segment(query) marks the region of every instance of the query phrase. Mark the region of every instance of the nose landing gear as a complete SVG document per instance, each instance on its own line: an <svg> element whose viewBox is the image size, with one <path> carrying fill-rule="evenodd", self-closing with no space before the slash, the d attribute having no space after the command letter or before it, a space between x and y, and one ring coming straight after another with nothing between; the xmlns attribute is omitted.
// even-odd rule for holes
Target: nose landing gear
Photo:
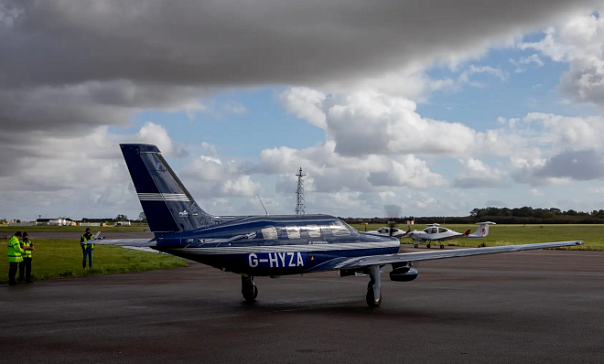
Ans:
<svg viewBox="0 0 604 364"><path fill-rule="evenodd" d="M242 287L242 293L244 298L247 302L251 302L255 301L258 294L258 290L254 282L254 277L252 276L243 276L241 277Z"/></svg>

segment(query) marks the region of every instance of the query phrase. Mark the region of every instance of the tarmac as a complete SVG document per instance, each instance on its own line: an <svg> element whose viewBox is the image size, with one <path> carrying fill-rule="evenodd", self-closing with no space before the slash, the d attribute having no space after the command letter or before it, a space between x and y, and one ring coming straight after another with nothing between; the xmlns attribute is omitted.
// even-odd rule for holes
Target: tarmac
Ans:
<svg viewBox="0 0 604 364"><path fill-rule="evenodd" d="M0 357L3 363L272 363L604 363L604 252L535 251L424 262L418 267L419 277L415 281L403 283L389 281L387 273L383 273L383 302L381 308L369 309L364 300L368 277L340 277L332 272L274 279L256 278L259 294L257 303L246 304L240 295L240 277L195 263L180 269L34 282L30 285L0 286L0 303L3 309L0 325Z"/></svg>

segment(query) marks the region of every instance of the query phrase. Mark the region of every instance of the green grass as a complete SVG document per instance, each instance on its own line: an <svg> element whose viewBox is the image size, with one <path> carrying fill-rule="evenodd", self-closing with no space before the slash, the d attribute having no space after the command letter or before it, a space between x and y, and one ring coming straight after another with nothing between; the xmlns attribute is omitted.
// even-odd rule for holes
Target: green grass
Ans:
<svg viewBox="0 0 604 364"><path fill-rule="evenodd" d="M94 253L94 268L85 272L82 268L82 254L78 240L39 239L34 241L36 249L33 254L32 273L35 279L50 279L162 269L187 266L183 260L173 256L135 251L112 246L96 246ZM477 247L482 245L491 246L574 240L585 240L585 245L569 248L575 250L604 250L604 225L495 225L490 227L490 235L483 239L461 239L446 241L445 245L456 246ZM7 240L0 240L0 251L4 256L0 258L0 282L7 282L8 264L6 257L7 245ZM477 225L453 225L442 225L459 232L464 232L468 229L475 231ZM131 231L142 228L118 227L120 228L99 228L105 231ZM70 229L73 227L33 227L56 230ZM384 225L367 225L367 231L375 230ZM413 229L422 230L426 225L414 225ZM360 231L364 231L364 225L352 225ZM402 239L401 243L412 243L407 239ZM27 226L28 231L48 231L46 230L34 230ZM81 231L81 227L74 227L77 231ZM404 224L398 227L404 230Z"/></svg>
<svg viewBox="0 0 604 364"><path fill-rule="evenodd" d="M585 245L562 249L583 250L604 250L604 225L595 224L571 225L562 224L560 225L491 225L489 234L486 238L480 239L459 239L446 241L444 245L453 246L476 247L483 245L490 246L524 244L573 240L585 240ZM443 224L442 226L462 233L469 229L473 232L477 229L477 225L469 225ZM385 225L372 224L367 226L367 231L375 230ZM423 230L426 225L413 225L411 230ZM360 231L364 231L364 225L351 225ZM403 238L400 242L411 244L410 239ZM406 225L401 224L396 226L402 230L406 230Z"/></svg>
<svg viewBox="0 0 604 364"><path fill-rule="evenodd" d="M46 239L34 240L35 247L32 264L32 275L35 280L86 276L119 273L183 267L188 265L180 258L168 255L136 251L113 246L96 246L94 252L94 268L86 271L82 270L82 252L78 240ZM8 282L8 262L6 257L7 247L7 240L0 240L0 251L4 255L0 260L0 282L4 283Z"/></svg>
<svg viewBox="0 0 604 364"><path fill-rule="evenodd" d="M10 233L14 233L17 231L38 232L79 232L83 233L87 227L85 226L14 226L2 225L0 228L0 232ZM105 227L91 226L89 227L93 232L100 231L132 232L138 232L147 231L149 227L130 227L126 226L114 227Z"/></svg>

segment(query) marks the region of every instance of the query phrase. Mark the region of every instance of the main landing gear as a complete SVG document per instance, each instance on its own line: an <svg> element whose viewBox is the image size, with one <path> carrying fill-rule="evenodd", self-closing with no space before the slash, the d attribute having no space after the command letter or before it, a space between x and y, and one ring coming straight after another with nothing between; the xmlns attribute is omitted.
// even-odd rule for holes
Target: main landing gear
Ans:
<svg viewBox="0 0 604 364"><path fill-rule="evenodd" d="M255 284L254 281L254 277L252 276L243 276L243 274L241 278L242 286L242 292L244 299L248 302L254 302L258 294L258 289Z"/></svg>
<svg viewBox="0 0 604 364"><path fill-rule="evenodd" d="M366 301L369 307L373 308L380 306L382 299L380 289L381 291L381 285L380 266L369 266L370 281L368 285L366 297Z"/></svg>
<svg viewBox="0 0 604 364"><path fill-rule="evenodd" d="M428 242L426 246L428 250L429 249L431 248L431 242ZM418 248L419 246L416 242L414 245L414 248ZM440 249L444 249L444 244L440 244Z"/></svg>

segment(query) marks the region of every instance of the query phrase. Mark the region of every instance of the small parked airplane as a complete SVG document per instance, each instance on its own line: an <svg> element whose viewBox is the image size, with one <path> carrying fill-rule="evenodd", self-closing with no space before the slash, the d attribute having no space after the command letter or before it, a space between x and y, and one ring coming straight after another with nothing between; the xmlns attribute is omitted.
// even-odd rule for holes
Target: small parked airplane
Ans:
<svg viewBox="0 0 604 364"><path fill-rule="evenodd" d="M469 238L480 239L489 235L489 225L497 223L488 221L489 222L483 222L475 223L480 226L475 232L471 234L469 228L465 233L461 233L442 227L437 223L425 225L428 226L422 231L414 230L405 235L416 242L413 247L418 248L418 244L421 244L427 241L427 248L430 248L433 241L441 242L440 248L444 249L443 241L461 238Z"/></svg>
<svg viewBox="0 0 604 364"><path fill-rule="evenodd" d="M380 228L375 231L370 231L366 233L371 233L399 238L399 239L402 238L406 237L410 230L405 231L394 227L392 226L388 226L390 227L384 227Z"/></svg>
<svg viewBox="0 0 604 364"><path fill-rule="evenodd" d="M367 288L366 301L371 308L381 305L381 268L391 264L390 280L404 282L415 280L418 274L412 263L418 261L578 245L583 241L572 241L415 253L399 253L400 242L396 238L369 233L360 233L336 217L325 215L254 216L224 217L213 216L201 209L170 167L156 146L143 144L121 144L121 149L150 228L155 234L154 239L94 240L95 244L117 245L126 248L162 252L200 262L222 270L241 275L242 293L245 300L252 301L256 299L258 290L254 281L255 276L276 276L338 270L341 276L369 274L370 280Z"/></svg>

